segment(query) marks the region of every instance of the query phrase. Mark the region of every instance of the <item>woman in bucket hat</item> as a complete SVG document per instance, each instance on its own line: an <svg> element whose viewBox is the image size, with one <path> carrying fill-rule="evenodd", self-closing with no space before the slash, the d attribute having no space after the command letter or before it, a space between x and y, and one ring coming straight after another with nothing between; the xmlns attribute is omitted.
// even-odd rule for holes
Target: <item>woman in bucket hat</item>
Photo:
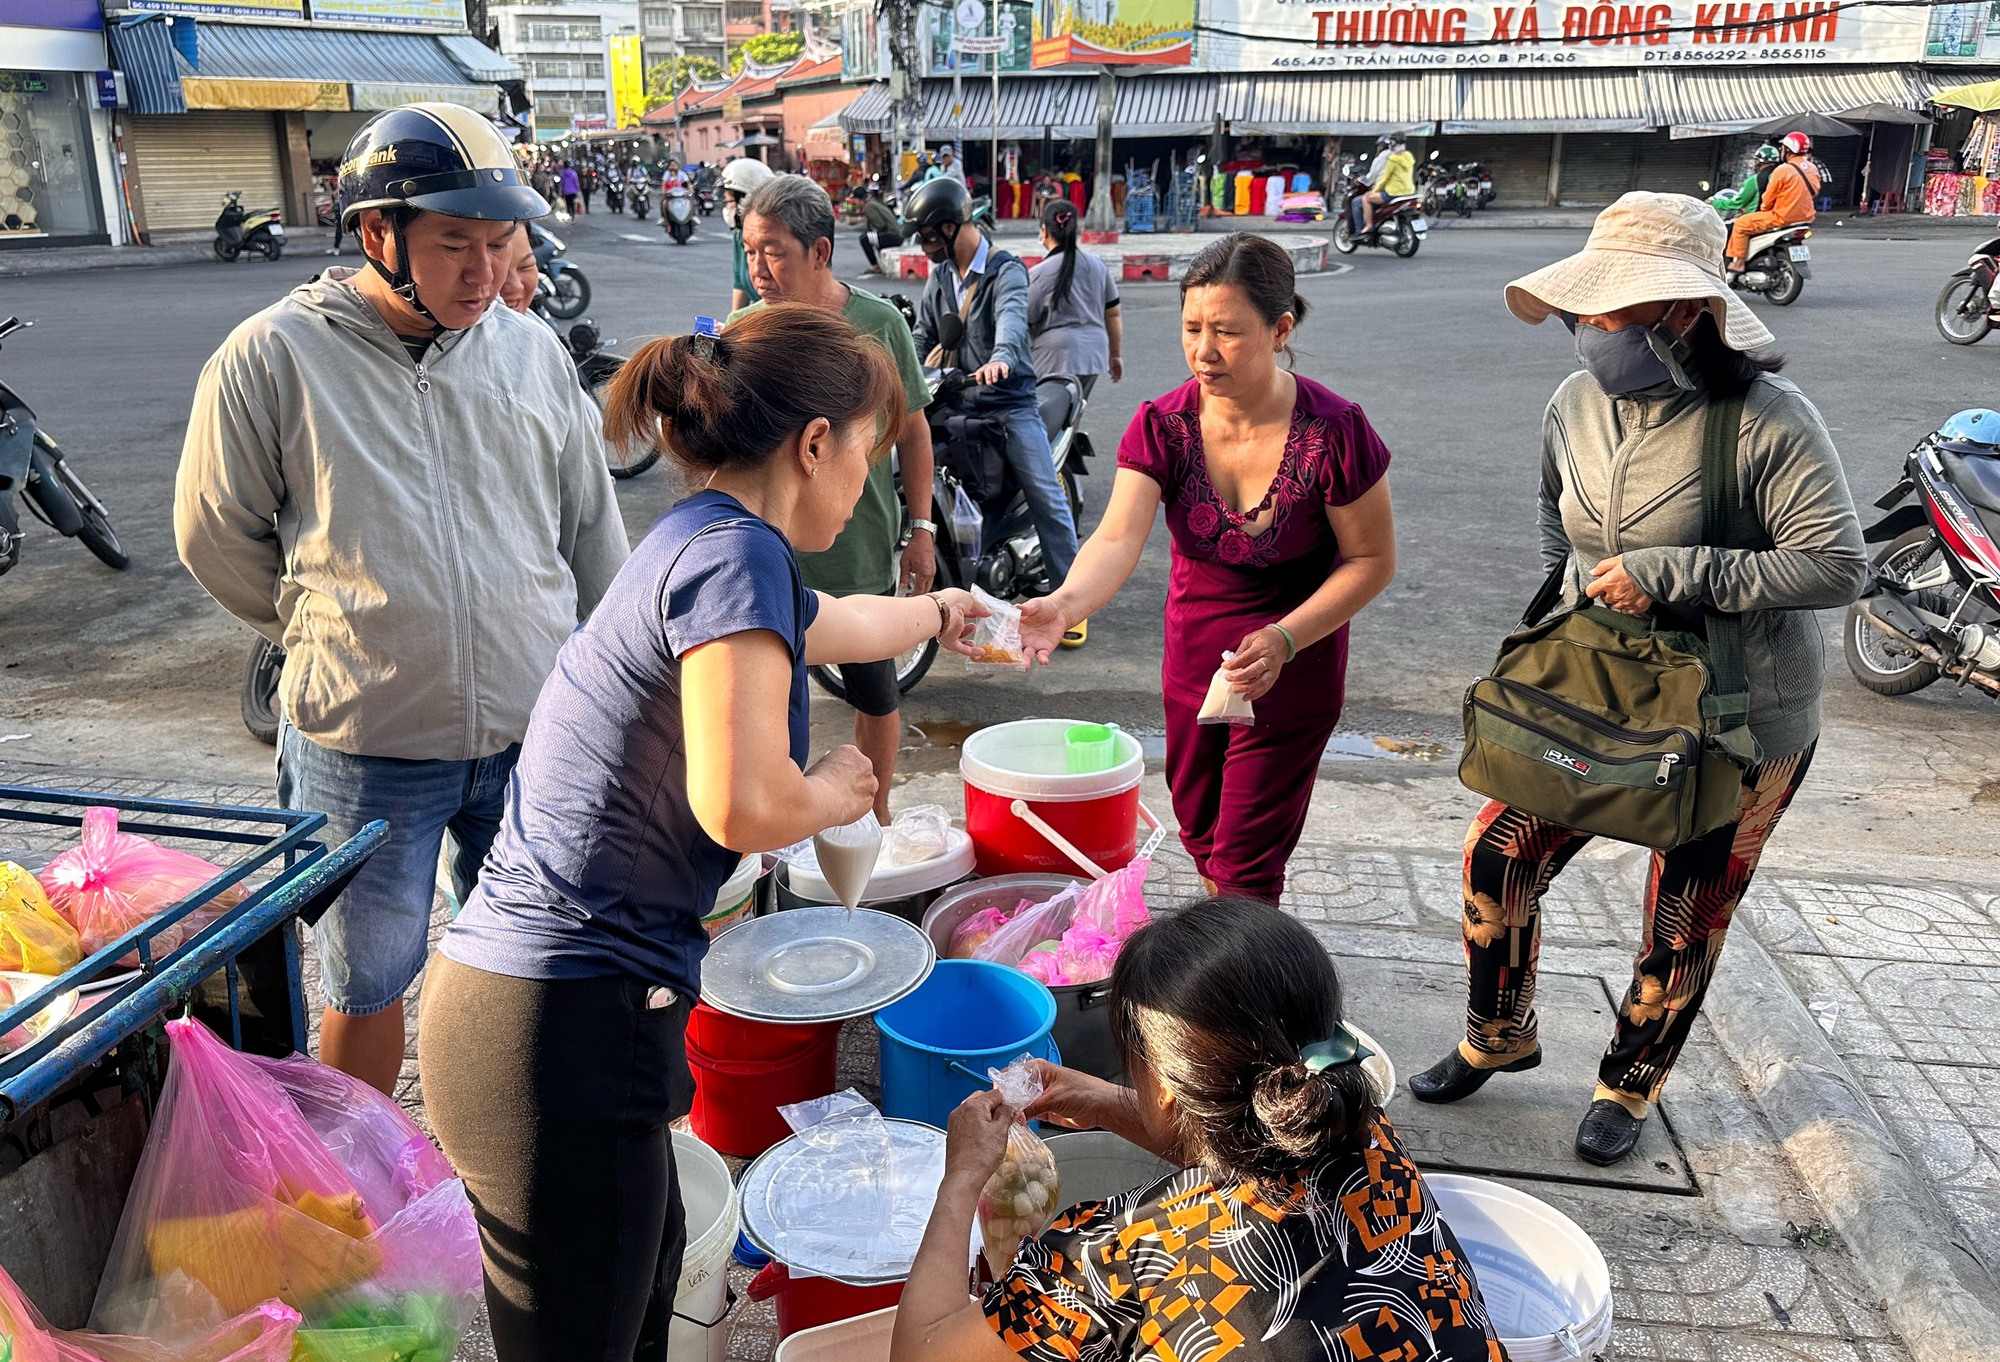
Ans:
<svg viewBox="0 0 2000 1362"><path fill-rule="evenodd" d="M1818 737L1823 643L1811 611L1846 606L1860 593L1867 567L1860 530L1835 448L1817 410L1779 371L1771 334L1723 279L1724 225L1711 207L1685 195L1628 193L1599 215L1584 250L1507 285L1507 307L1530 325L1557 315L1574 334L1580 370L1561 383L1544 417L1539 526L1544 569L1568 563L1565 595L1699 629L1704 607L1741 615L1750 693L1749 725L1763 756L1745 771L1737 820L1650 859L1639 953L1575 1148L1581 1158L1605 1166L1629 1155L1694 1022L1731 920L1766 843L1807 771ZM1417 1099L1441 1104L1472 1096L1493 1073L1529 1070L1541 1062L1534 1002L1541 894L1589 839L1495 799L1474 818L1465 841L1462 923L1470 977L1467 1039L1410 1084ZM1753 548L1702 547L1702 445L1709 404L1742 397L1737 457L1743 509L1757 522Z"/></svg>

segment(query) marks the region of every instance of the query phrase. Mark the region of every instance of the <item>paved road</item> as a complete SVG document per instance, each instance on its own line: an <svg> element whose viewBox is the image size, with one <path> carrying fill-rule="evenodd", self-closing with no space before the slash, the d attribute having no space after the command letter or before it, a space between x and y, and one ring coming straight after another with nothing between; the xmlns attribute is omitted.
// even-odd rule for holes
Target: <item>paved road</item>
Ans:
<svg viewBox="0 0 2000 1362"><path fill-rule="evenodd" d="M237 685L250 637L208 601L174 561L168 518L173 473L192 384L203 360L236 322L329 262L314 254L281 261L109 271L8 281L0 308L39 321L0 356L0 373L33 403L111 509L134 561L125 575L104 571L79 547L35 526L24 565L0 585L0 734L31 733L5 750L18 759L220 779L263 779L270 759L236 721ZM1456 741L1459 695L1535 583L1531 503L1539 409L1574 360L1560 330L1521 327L1498 302L1504 281L1580 244L1576 232L1444 232L1411 263L1364 252L1347 271L1301 281L1314 312L1301 334L1298 368L1361 402L1391 445L1402 559L1398 580L1356 627L1349 719L1362 748L1375 736ZM1927 311L1940 279L1962 259L1978 228L1904 241L1837 239L1819 245L1818 274L1798 306L1762 310L1791 360L1789 372L1826 412L1861 503L1884 488L1909 444L1956 408L1988 402L2000 345L1955 349L1934 336ZM1853 866L1918 877L1977 879L2000 789L1992 704L1940 688L1910 700L1882 700L1858 690L1830 646L1829 742L1795 819L1824 835L1785 838L1809 864L1837 845ZM942 742L961 726L1037 711L1108 718L1138 729L1158 728L1156 658L1166 550L1159 534L1137 579L1097 622L1090 647L1029 682L941 665L906 710ZM728 244L715 219L685 248L628 219L599 214L562 229L597 288L591 315L624 347L727 308ZM1128 379L1100 392L1087 424L1104 456L1086 485L1093 518L1109 485L1109 454L1138 403L1182 379L1173 289L1141 285L1127 289ZM1446 763L1366 763L1368 780L1420 822L1455 796ZM619 490L635 536L667 505L666 479L657 472ZM1378 835L1395 842L1409 825L1398 815ZM842 716L827 705L820 729L830 738ZM843 241L842 270L858 270L859 254Z"/></svg>

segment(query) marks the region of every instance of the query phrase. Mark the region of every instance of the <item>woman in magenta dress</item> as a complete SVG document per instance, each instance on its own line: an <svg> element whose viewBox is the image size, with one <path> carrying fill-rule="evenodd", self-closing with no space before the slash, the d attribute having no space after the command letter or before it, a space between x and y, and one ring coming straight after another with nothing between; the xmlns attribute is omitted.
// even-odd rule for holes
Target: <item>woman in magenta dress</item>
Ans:
<svg viewBox="0 0 2000 1362"><path fill-rule="evenodd" d="M1165 503L1172 551L1162 676L1167 726L1167 776L1183 841L1210 892L1280 900L1287 862L1303 829L1321 753L1336 726L1344 697L1348 621L1394 577L1394 522L1385 473L1390 454L1356 405L1279 364L1305 311L1286 251L1265 239L1237 232L1202 251L1182 281L1182 340L1192 380L1139 410L1121 443L1110 504L1059 593L1024 606L1024 635L1032 653L1045 664L1064 631L1103 607L1136 569L1158 508ZM1255 707L1253 726L1198 723L1206 692L1226 650L1229 686Z"/></svg>

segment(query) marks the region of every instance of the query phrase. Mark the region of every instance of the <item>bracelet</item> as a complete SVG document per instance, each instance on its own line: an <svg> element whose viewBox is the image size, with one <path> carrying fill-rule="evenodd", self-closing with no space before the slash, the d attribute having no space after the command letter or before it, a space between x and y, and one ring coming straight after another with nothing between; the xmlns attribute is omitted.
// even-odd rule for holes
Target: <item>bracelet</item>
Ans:
<svg viewBox="0 0 2000 1362"><path fill-rule="evenodd" d="M1282 624L1274 622L1267 626L1279 633L1287 645L1288 654L1285 662L1290 663L1296 659L1298 652L1298 646L1294 635Z"/></svg>
<svg viewBox="0 0 2000 1362"><path fill-rule="evenodd" d="M951 614L950 607L943 601L941 593L929 593L928 597L937 607L939 614L939 623L936 636L941 639L951 623Z"/></svg>

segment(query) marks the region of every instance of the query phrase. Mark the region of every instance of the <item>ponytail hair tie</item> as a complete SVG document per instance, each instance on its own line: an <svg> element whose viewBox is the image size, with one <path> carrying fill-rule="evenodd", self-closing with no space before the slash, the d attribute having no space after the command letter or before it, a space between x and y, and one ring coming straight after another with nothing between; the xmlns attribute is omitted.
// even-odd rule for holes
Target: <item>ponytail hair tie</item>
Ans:
<svg viewBox="0 0 2000 1362"><path fill-rule="evenodd" d="M703 362L716 363L719 359L720 328L713 317L697 316L691 342L694 355Z"/></svg>

